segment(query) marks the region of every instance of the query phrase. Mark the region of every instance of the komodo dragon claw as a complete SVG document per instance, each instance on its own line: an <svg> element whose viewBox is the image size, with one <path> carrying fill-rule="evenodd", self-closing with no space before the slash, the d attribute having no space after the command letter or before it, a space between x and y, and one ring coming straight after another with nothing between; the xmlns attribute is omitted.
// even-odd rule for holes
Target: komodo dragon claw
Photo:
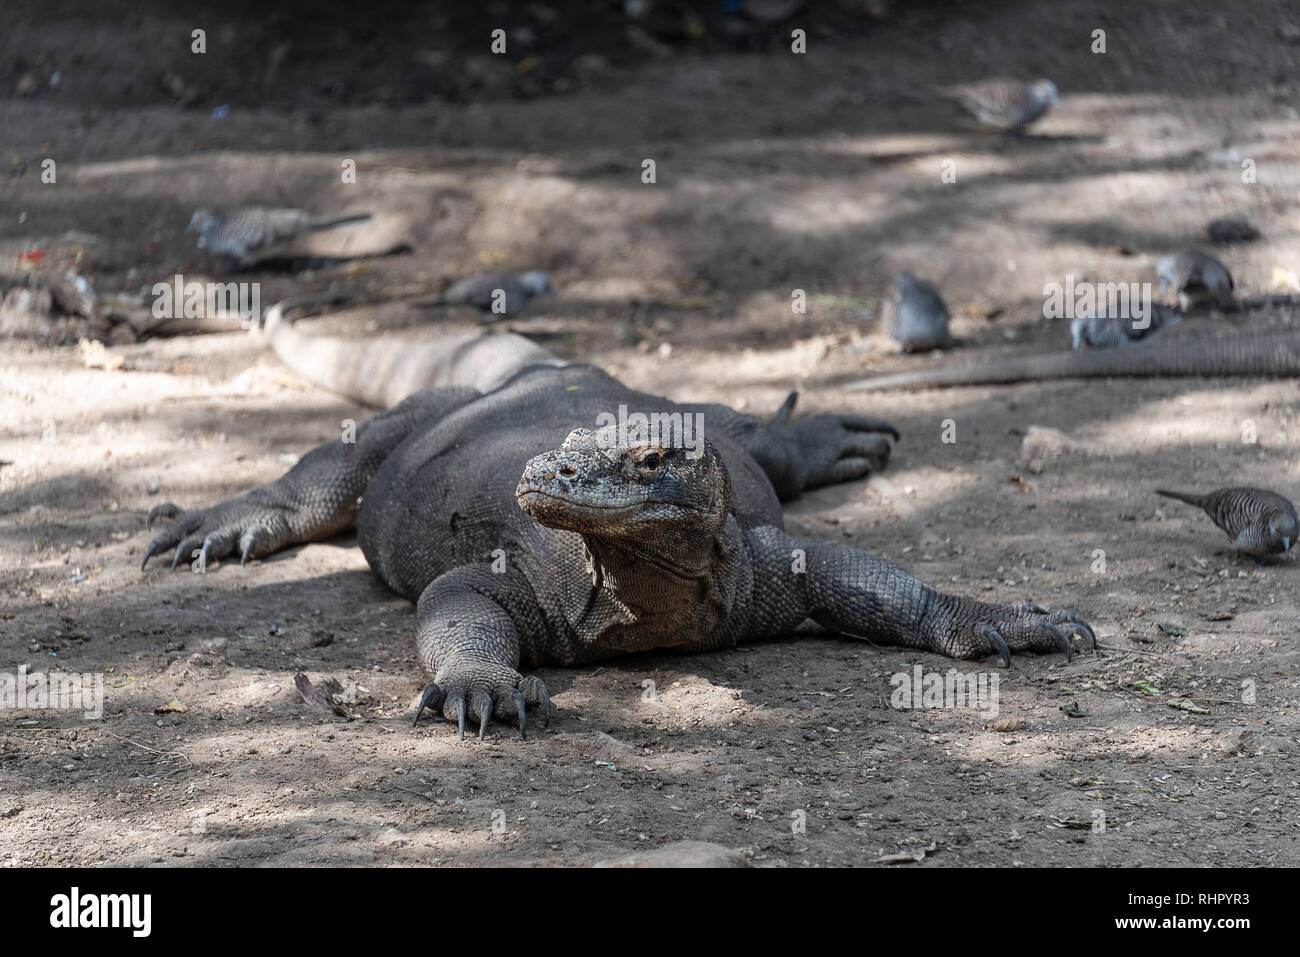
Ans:
<svg viewBox="0 0 1300 957"><path fill-rule="evenodd" d="M1039 636L1050 636L1052 641L1065 655L1068 663L1073 660L1072 634L1087 639L1091 650L1096 651L1097 643L1094 631L1082 617L1067 611L1050 612L1041 606L1027 603L1005 607L998 622L981 621L974 630L989 643L984 653L992 652L1001 657L1004 667L1011 667L1011 646L1004 634L1012 635L1018 649L1048 650L1048 646L1039 641ZM972 655L959 653L958 657L975 657L980 653L977 647Z"/></svg>
<svg viewBox="0 0 1300 957"><path fill-rule="evenodd" d="M1066 655L1067 663L1072 662L1073 656L1072 644L1068 636L1059 628L1055 625L1050 623L1045 623L1043 627L1056 637Z"/></svg>
<svg viewBox="0 0 1300 957"><path fill-rule="evenodd" d="M982 633L993 643L997 652L1001 656L1005 668L1011 668L1011 654L1005 640L997 630L991 624L984 624L981 629Z"/></svg>
<svg viewBox="0 0 1300 957"><path fill-rule="evenodd" d="M521 684L528 690L512 689L509 696L515 707L519 724L520 737L526 739L526 706L529 701L540 704L543 710L543 726L548 728L552 707L548 692L541 680L531 676L522 679ZM454 700L454 713L461 739L465 740L466 718L471 711L477 712L480 720L479 739L484 741L489 722L494 710L494 701L492 695L482 691L474 700L472 709L468 706L463 693ZM446 712L444 707L453 703L448 701L448 692L434 681L425 688L418 703L412 722L413 727L418 723L425 710Z"/></svg>
<svg viewBox="0 0 1300 957"><path fill-rule="evenodd" d="M426 707L434 711L440 710L445 699L445 693L437 683L431 683L425 689L418 704L412 724L417 724Z"/></svg>

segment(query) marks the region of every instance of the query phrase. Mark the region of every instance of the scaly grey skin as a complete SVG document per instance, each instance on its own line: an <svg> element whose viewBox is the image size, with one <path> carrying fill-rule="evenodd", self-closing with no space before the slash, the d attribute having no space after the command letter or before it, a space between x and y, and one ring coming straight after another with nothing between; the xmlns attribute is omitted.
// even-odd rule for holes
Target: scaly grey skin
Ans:
<svg viewBox="0 0 1300 957"><path fill-rule="evenodd" d="M997 653L1009 665L1012 650L1071 652L1071 633L1096 641L1084 619L1026 604L996 605L935 591L885 559L858 550L791 538L783 532L780 502L822 485L861 478L886 465L895 431L886 422L826 413L792 423L793 396L768 423L719 405L684 405L629 389L593 366L556 363L523 366L496 389L430 388L362 424L352 445L335 441L313 451L275 483L208 508L183 513L173 505L154 510L176 521L151 543L144 558L175 549L173 565L199 551L210 561L238 553L243 561L334 534L354 522L369 566L395 591L417 602L417 651L429 684L420 702L460 725L477 718L481 738L492 715L525 724L528 703L550 711L545 685L521 670L543 665L575 665L656 648L706 651L789 633L807 619L849 635L970 659ZM623 436L598 419L623 405L632 412L703 415L701 443L635 434ZM447 378L470 382L477 372L452 358Z"/></svg>
<svg viewBox="0 0 1300 957"><path fill-rule="evenodd" d="M945 94L957 102L982 124L993 129L1015 132L1021 131L1044 115L1050 107L1060 105L1059 93L1054 83L1044 78L1030 82L991 80L959 87Z"/></svg>
<svg viewBox="0 0 1300 957"><path fill-rule="evenodd" d="M1203 376L1300 376L1300 330L1291 330L1211 336L1165 341L1144 342L1125 349L1083 350L1021 356L989 362L875 376L846 385L850 391L910 390L971 385L1003 384L1075 378Z"/></svg>
<svg viewBox="0 0 1300 957"><path fill-rule="evenodd" d="M914 274L904 271L894 274L892 292L882 303L881 325L902 347L904 352L919 352L949 346L952 342L949 332L950 317L946 306L933 284L917 278Z"/></svg>
<svg viewBox="0 0 1300 957"><path fill-rule="evenodd" d="M318 216L299 209L256 207L247 207L228 211L201 208L194 211L186 232L198 232L197 246L214 255L226 257L242 268L258 262L276 258L279 249L306 233L370 219L372 214L364 213Z"/></svg>
<svg viewBox="0 0 1300 957"><path fill-rule="evenodd" d="M418 306L470 305L482 311L485 319L508 318L522 313L535 295L556 295L553 279L548 272L537 271L520 273L494 273L471 276L457 281L439 297L413 303Z"/></svg>
<svg viewBox="0 0 1300 957"><path fill-rule="evenodd" d="M1072 347L1077 350L1082 346L1105 349L1131 345L1144 339L1155 335L1181 319L1181 315L1156 303L1151 303L1149 315L1138 315L1127 317L1110 316L1103 314L1077 318L1070 324Z"/></svg>
<svg viewBox="0 0 1300 957"><path fill-rule="evenodd" d="M1234 306L1234 282L1227 268L1217 259L1197 250L1191 250L1164 259L1156 266L1161 294L1172 288L1178 295L1180 306L1185 310L1201 304L1212 302L1225 310Z"/></svg>
<svg viewBox="0 0 1300 957"><path fill-rule="evenodd" d="M1214 490L1203 495L1157 489L1156 494L1201 508L1232 540L1235 548L1251 557L1260 558L1286 553L1300 536L1300 523L1295 506L1279 494L1266 490L1248 487L1231 487Z"/></svg>

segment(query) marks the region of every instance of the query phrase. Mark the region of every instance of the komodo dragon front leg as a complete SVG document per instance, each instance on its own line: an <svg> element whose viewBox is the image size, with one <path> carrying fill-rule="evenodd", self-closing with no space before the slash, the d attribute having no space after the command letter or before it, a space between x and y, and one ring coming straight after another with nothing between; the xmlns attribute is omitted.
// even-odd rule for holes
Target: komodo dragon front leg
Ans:
<svg viewBox="0 0 1300 957"><path fill-rule="evenodd" d="M1072 660L1071 634L1078 634L1096 648L1095 635L1084 619L1068 611L1050 611L1035 604L992 604L941 592L924 584L888 559L857 549L795 539L770 526L746 532L745 545L754 565L754 595L737 640L750 640L786 634L807 618L836 632L885 644L916 648L960 659L974 659L997 653L1009 668L1012 651L1060 651Z"/></svg>
<svg viewBox="0 0 1300 957"><path fill-rule="evenodd" d="M413 722L418 722L425 709L442 712L445 718L458 723L460 737L464 740L467 714L479 720L479 738L483 740L492 714L504 720L516 717L521 736L526 736L526 704L540 704L545 725L549 725L552 704L542 679L520 674L521 650L520 631L534 635L544 631L536 600L525 578L513 572L506 575L493 574L482 566L464 566L440 576L427 586L417 603L417 653L424 671L431 679L418 704ZM518 624L508 609L524 619Z"/></svg>
<svg viewBox="0 0 1300 957"><path fill-rule="evenodd" d="M358 499L386 456L420 424L443 414L480 394L470 388L439 388L416 393L391 409L361 423L353 443L338 439L310 451L279 480L205 509L183 510L169 501L150 510L148 524L161 518L174 520L170 527L150 543L141 565L142 571L151 557L174 548L173 569L188 555L205 563L224 558L239 549L241 564L289 546L330 537L353 525Z"/></svg>

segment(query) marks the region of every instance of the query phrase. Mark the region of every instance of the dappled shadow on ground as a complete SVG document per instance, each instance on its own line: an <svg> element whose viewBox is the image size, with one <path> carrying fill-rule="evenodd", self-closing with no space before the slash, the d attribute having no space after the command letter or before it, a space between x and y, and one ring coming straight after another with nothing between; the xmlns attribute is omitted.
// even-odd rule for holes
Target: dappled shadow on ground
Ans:
<svg viewBox="0 0 1300 957"><path fill-rule="evenodd" d="M92 57L31 96L0 101L16 161L0 241L5 276L29 247L76 230L84 271L103 292L213 269L183 230L195 205L259 203L326 210L381 202L411 212L411 253L295 273L252 270L264 302L336 283L362 304L427 295L468 271L542 267L555 271L562 295L507 325L566 357L605 366L637 390L768 414L797 386L802 414L845 409L891 419L904 434L884 475L808 493L785 510L792 535L877 551L954 594L1075 609L1097 625L1104 656L1017 656L1011 671L838 638L783 638L708 656L642 655L595 668L541 671L560 708L552 728L522 741L498 724L486 744L461 743L443 721L408 725L422 678L414 661L414 610L370 574L350 535L199 575L140 567L148 508L164 499L201 507L268 481L367 409L290 381L256 336L161 337L120 349L156 372L85 369L69 351L16 342L0 358L0 586L0 662L105 673L109 702L103 724L45 711L3 716L0 745L0 842L16 863L586 863L682 838L716 840L775 865L854 864L933 844L932 863L1273 864L1295 858L1295 802L1280 763L1295 739L1295 562L1264 569L1239 562L1204 515L1154 500L1154 486L1252 484L1295 489L1295 383L1188 380L1054 383L901 395L848 394L841 385L869 373L1065 347L1065 321L1042 319L1042 287L1071 273L1101 281L1150 280L1155 259L1200 237L1214 216L1248 214L1266 239L1223 251L1245 292L1294 264L1295 121L1279 108L1298 48L1277 38L1278 4L1236 11L1225 31L1215 4L908 5L887 20L812 32L808 56L679 43L576 73L581 33L558 54L534 23L539 49L448 76L460 50L482 44L486 12L416 10L453 28L334 37L331 8L302 32L238 3L211 27L210 60L137 58L185 17L132 24L123 69L95 71L91 46L113 12L101 4L56 23L18 10L0 42L18 71L44 69L48 37ZM969 132L932 98L929 87L999 73L1052 76L1065 102L1025 138ZM881 287L901 267L931 276L949 297L961 355L901 357L871 341ZM1008 731L965 709L891 709L891 677L917 666L1000 676ZM323 319L318 328L356 337L445 334L467 320L356 309ZM291 685L297 670L359 685L353 722L308 712ZM1056 451L1027 462L1021 444L1034 425L1065 433ZM1222 330L1291 320L1285 312L1195 320ZM57 189L38 182L36 157L59 158ZM624 36L617 4L590 26ZM1107 28L1110 52L1094 56L1086 41L1095 26ZM1199 699L1208 715L1168 707L1173 693ZM1078 829L1100 809L1112 827L1103 837ZM1240 158L1260 159L1258 183L1241 182ZM342 160L356 159L358 183L340 182ZM794 289L808 294L808 313L791 312ZM257 70L228 71L234 49ZM656 160L657 182L642 183L643 160Z"/></svg>

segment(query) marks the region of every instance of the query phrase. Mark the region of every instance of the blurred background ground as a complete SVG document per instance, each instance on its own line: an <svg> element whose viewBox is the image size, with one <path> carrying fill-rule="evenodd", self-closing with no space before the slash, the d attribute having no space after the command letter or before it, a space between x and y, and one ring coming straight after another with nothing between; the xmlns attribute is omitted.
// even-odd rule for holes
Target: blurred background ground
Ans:
<svg viewBox="0 0 1300 957"><path fill-rule="evenodd" d="M1271 290L1300 265L1297 73L1300 15L1283 3L811 3L775 25L742 30L709 5L658 7L631 21L621 3L498 5L318 5L308 14L270 14L257 3L158 10L111 2L9 5L0 46L0 284L6 289L67 261L101 294L219 275L183 231L195 206L376 207L404 217L409 253L303 270L251 271L265 302L336 283L363 305L323 320L325 329L365 338L411 321L364 303L429 293L483 268L551 269L562 294L510 327L653 392L765 412L798 387L803 411L856 410L890 418L905 435L883 477L812 493L787 510L791 530L884 553L933 584L996 601L1032 600L1085 613L1114 652L1064 661L1023 656L1001 678L1003 733L974 712L890 710L890 674L948 661L849 641L788 639L706 656L647 655L596 668L543 671L559 710L550 730L521 742L499 727L485 745L462 745L447 726L407 724L421 678L413 660L413 609L374 580L348 537L202 576L139 569L147 510L162 499L204 505L269 480L364 410L289 377L256 337L243 332L137 337L119 325L65 317L0 343L0 667L108 672L106 720L42 711L0 715L0 859L2 863L591 863L685 839L716 841L768 866L857 864L934 845L924 864L1279 864L1297 856L1297 565L1258 567L1233 556L1205 517L1153 498L1151 488L1249 483L1300 494L1295 382L1181 380L1072 382L865 397L841 388L852 377L953 359L895 356L873 319L889 273L908 267L938 283L954 312L962 360L1065 347L1068 321L1041 318L1045 282L1150 280L1162 255L1199 243L1211 218L1247 215L1264 239L1218 251L1246 294ZM969 132L929 88L996 75L1053 78L1065 102L1020 139ZM297 670L356 684L355 721L326 720L302 706L291 681ZM79 337L102 339L123 365L100 369L77 358ZM1291 309L1184 324L1287 325ZM454 314L397 333L432 336L469 321ZM1167 707L1173 693L1200 699L1205 715ZM487 52L495 28L507 30L507 56ZM807 30L808 53L789 52L791 28ZM188 52L194 28L207 30L207 54ZM808 292L807 315L790 312L794 288ZM1092 30L1106 30L1107 53L1091 53ZM657 184L640 182L645 158L657 162ZM956 422L957 443L939 441L943 420ZM55 184L39 179L45 158L57 161ZM340 182L345 159L356 161L357 183ZM1105 834L1079 828L1103 810Z"/></svg>

